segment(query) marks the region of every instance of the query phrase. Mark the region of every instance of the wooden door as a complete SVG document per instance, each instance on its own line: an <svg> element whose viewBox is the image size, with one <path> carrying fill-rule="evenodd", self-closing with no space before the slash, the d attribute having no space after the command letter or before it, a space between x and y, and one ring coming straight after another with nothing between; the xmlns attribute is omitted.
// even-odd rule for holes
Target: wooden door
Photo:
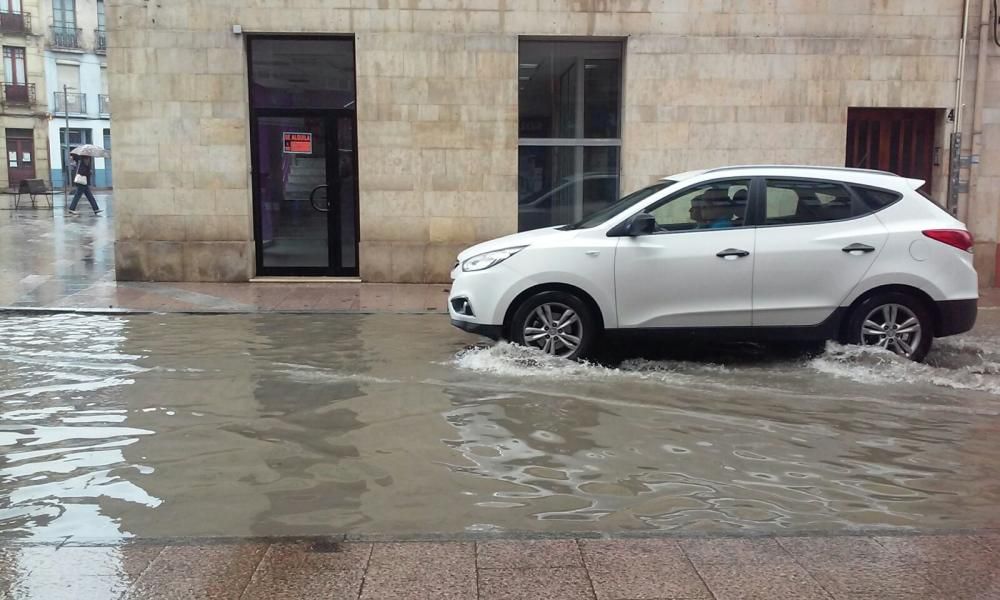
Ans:
<svg viewBox="0 0 1000 600"><path fill-rule="evenodd" d="M24 179L34 179L36 175L34 143L31 130L19 130L7 129L6 138L8 173L9 186L13 189L17 189L18 184Z"/></svg>
<svg viewBox="0 0 1000 600"><path fill-rule="evenodd" d="M874 108L850 108L848 114L846 167L873 169L893 172L902 176L926 181L923 191L929 191L932 186L934 154L936 135L936 109Z"/></svg>

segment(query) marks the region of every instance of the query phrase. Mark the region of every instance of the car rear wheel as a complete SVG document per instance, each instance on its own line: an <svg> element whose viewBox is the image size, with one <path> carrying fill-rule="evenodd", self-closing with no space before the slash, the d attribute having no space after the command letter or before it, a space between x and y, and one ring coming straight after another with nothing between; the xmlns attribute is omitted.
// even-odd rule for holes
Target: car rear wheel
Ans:
<svg viewBox="0 0 1000 600"><path fill-rule="evenodd" d="M592 311L587 304L576 296L565 292L551 291L537 294L525 300L515 312L510 325L511 340L518 344L539 350L553 356L574 360L587 356L598 333L598 327Z"/></svg>
<svg viewBox="0 0 1000 600"><path fill-rule="evenodd" d="M933 321L929 311L923 302L910 295L898 291L874 296L859 304L852 313L848 326L848 343L884 348L917 362L922 362L931 348L933 336Z"/></svg>

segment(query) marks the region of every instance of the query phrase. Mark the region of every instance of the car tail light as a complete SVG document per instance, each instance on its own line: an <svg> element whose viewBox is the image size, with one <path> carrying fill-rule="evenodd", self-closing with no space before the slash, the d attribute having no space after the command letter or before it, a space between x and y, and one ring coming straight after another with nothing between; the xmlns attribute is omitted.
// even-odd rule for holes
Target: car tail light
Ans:
<svg viewBox="0 0 1000 600"><path fill-rule="evenodd" d="M962 230L953 230L948 229L944 230L927 230L923 231L924 235L930 238L969 253L973 252L974 241L972 236L968 231Z"/></svg>

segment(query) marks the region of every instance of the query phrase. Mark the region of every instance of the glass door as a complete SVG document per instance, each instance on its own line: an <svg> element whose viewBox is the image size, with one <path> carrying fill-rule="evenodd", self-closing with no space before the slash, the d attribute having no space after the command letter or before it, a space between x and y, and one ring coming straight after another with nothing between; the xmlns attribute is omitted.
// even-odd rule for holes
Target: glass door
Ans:
<svg viewBox="0 0 1000 600"><path fill-rule="evenodd" d="M254 161L255 205L258 275L309 275L354 276L358 274L357 247L357 197L356 150L353 114L339 115L332 111L312 111L299 114L266 114L256 117L254 122L255 150Z"/></svg>
<svg viewBox="0 0 1000 600"><path fill-rule="evenodd" d="M359 219L354 38L342 36L250 36L247 43L249 66L255 231L258 275L334 276L357 277L359 273L358 258Z"/></svg>

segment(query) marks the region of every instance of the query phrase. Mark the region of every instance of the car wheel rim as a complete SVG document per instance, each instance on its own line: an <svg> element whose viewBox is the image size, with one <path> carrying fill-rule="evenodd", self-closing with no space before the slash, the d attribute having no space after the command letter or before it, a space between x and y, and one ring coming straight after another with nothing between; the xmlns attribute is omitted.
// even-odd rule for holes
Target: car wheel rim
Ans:
<svg viewBox="0 0 1000 600"><path fill-rule="evenodd" d="M546 303L539 306L530 313L524 325L523 336L526 345L539 349L548 354L560 357L568 357L574 354L579 348L584 336L583 324L579 314L568 306L560 303Z"/></svg>
<svg viewBox="0 0 1000 600"><path fill-rule="evenodd" d="M906 357L911 357L919 346L922 338L922 327L918 318L912 310L905 306L898 304L887 304L878 307L870 312L862 324L861 339L863 344L884 348Z"/></svg>

